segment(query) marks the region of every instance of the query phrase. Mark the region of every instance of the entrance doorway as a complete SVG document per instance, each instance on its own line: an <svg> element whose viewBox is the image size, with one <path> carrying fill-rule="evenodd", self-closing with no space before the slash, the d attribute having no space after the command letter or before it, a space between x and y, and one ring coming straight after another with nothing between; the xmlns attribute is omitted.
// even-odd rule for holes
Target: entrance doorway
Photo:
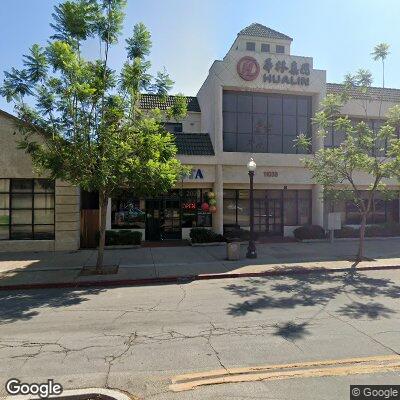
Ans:
<svg viewBox="0 0 400 400"><path fill-rule="evenodd" d="M181 239L182 234L181 231L180 204L179 198L163 198L159 199L146 199L146 240L153 241L177 239Z"/></svg>
<svg viewBox="0 0 400 400"><path fill-rule="evenodd" d="M278 196L275 192L271 197L267 195L265 198L254 199L254 227L256 232L262 235L274 236L283 235L283 203L282 196Z"/></svg>

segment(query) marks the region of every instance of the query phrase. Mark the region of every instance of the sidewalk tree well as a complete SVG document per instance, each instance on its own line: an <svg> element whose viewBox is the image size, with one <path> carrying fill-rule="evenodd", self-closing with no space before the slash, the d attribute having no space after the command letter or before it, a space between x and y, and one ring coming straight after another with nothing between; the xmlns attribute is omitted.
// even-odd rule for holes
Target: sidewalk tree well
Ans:
<svg viewBox="0 0 400 400"><path fill-rule="evenodd" d="M144 111L139 108L141 92L153 93L165 98L173 83L165 71L159 72L154 79L149 72L151 65L147 58L151 48L151 34L141 22L134 26L132 36L126 40L126 60L119 71L111 69L112 50L120 37L123 24L126 0L68 0L55 7L52 26L55 32L44 48L36 44L32 46L29 53L23 57L23 68L6 72L0 94L15 105L15 111L22 122L19 127L22 136L18 146L31 155L35 168L50 175L52 179L61 179L89 191L99 191L100 229L97 264L98 273L102 268L105 237L106 213L109 197L123 188L131 190L141 196L158 194L171 188L185 170L175 156L177 151L173 136L164 129L163 121L181 119L186 113L186 103L183 96L177 96L174 104L164 110L154 109ZM97 58L86 57L86 53L92 53L93 46L98 46Z"/></svg>
<svg viewBox="0 0 400 400"><path fill-rule="evenodd" d="M362 260L364 255L364 241L367 219L372 209L374 197L380 191L389 199L399 194L390 190L387 184L387 180L398 176L400 168L400 142L399 138L400 118L400 106L396 105L389 109L386 114L381 117L380 113L382 108L383 93L375 100L380 101L379 113L380 126L376 128L371 127L370 121L373 116L370 112L372 76L369 71L361 69L354 75L347 75L344 82L345 90L340 94L328 94L321 104L321 109L314 115L313 124L317 126L319 136L323 138L330 132L342 133L343 139L339 146L319 149L313 156L303 159L304 165L311 171L315 182L323 186L324 197L325 201L352 201L360 214L359 246L356 261ZM350 98L350 91L357 91L359 100L364 114L362 118L352 120L341 111ZM375 59L384 61L388 52L388 45L378 45L373 54ZM300 133L297 140L297 145L303 147L311 147L311 140ZM367 188L360 183L363 177L369 179L370 184ZM381 49L380 56L376 56L377 49Z"/></svg>

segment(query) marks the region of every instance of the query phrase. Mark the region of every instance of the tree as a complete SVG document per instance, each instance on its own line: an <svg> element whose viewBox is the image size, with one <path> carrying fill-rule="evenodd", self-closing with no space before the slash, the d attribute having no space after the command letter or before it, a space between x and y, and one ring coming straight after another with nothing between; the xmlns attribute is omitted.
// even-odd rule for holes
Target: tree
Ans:
<svg viewBox="0 0 400 400"><path fill-rule="evenodd" d="M165 110L155 109L144 111L139 108L141 92L151 92L165 98L173 83L165 71L158 73L155 80L149 73L150 63L147 57L151 51L151 34L141 22L134 26L132 36L126 40L127 58L119 73L109 67L110 50L117 42L120 35L124 17L125 0L68 0L55 7L53 28L55 32L44 49L36 43L23 58L23 69L13 68L6 73L0 92L9 102L13 102L17 113L22 122L19 128L22 134L19 146L31 155L35 167L40 171L45 171L54 179L61 179L89 191L99 191L100 229L97 263L97 271L101 272L105 240L106 213L109 197L123 188L134 190L137 195L153 195L167 190L173 186L184 169L177 159L174 137L163 129L163 121L183 117L187 111L184 96L177 96L174 104ZM82 49L87 41L99 44L99 59L85 59Z"/></svg>
<svg viewBox="0 0 400 400"><path fill-rule="evenodd" d="M318 128L318 135L325 137L330 130L344 133L344 141L337 147L319 149L312 157L303 160L305 166L312 172L314 181L323 186L325 200L332 201L340 200L351 201L355 204L360 214L361 223L360 228L359 246L356 261L362 260L364 256L364 242L367 219L373 205L374 197L378 191L383 192L387 198L394 197L394 192L388 190L387 183L388 179L397 177L400 164L400 141L398 137L398 130L400 126L400 106L396 105L390 109L379 127L374 129L369 123L370 117L368 107L370 103L370 90L372 83L372 77L369 71L361 69L354 75L346 75L344 84L345 90L340 94L328 94L322 102L320 111L316 112L313 122ZM342 108L350 98L350 90L359 94L365 114L360 120L352 120L342 112ZM363 174L368 176L371 182L365 196L358 178ZM299 135L297 144L305 148L310 146L310 140L303 135ZM375 49L382 48L382 55L375 59L384 59L388 53L388 45L379 45Z"/></svg>

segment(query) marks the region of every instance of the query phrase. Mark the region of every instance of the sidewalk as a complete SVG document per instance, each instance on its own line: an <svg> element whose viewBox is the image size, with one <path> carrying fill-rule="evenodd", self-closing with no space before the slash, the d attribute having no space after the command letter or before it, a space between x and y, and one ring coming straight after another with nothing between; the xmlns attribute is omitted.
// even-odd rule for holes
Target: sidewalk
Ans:
<svg viewBox="0 0 400 400"><path fill-rule="evenodd" d="M80 272L83 266L94 266L96 259L96 250L84 250L73 252L9 253L0 253L0 290L47 287L61 287L135 285L179 281L190 279L216 279L233 277L312 272L319 271L334 272L351 268L358 243L354 241L339 241L333 244L327 242L315 243L279 243L261 244L257 245L258 259L250 260L245 258L246 246L241 246L241 261L226 261L226 246L194 247L169 247L107 250L105 254L104 265L119 265L118 274L81 276ZM372 260L357 264L358 270L400 268L400 239L387 238L383 240L370 240L366 242L366 256Z"/></svg>

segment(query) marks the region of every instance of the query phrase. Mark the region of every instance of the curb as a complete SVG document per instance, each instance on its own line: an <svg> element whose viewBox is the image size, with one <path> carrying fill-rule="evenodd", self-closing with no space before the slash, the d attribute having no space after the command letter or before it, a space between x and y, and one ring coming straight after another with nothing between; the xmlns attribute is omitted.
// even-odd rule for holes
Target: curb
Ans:
<svg viewBox="0 0 400 400"><path fill-rule="evenodd" d="M97 398L101 400L133 400L134 397L126 393L119 390L102 388L87 388L83 389L70 389L64 390L59 396L51 395L47 399L77 400L85 400L91 398ZM5 400L29 400L33 398L32 395L15 395L11 396L5 397Z"/></svg>
<svg viewBox="0 0 400 400"><path fill-rule="evenodd" d="M298 274L325 273L348 272L353 269L347 267L345 268L333 268L327 269L323 268L303 269L273 270L258 272L234 273L210 274L179 276L162 277L138 279L127 279L119 280L97 281L69 282L47 283L8 285L0 286L0 291L17 290L42 289L63 288L73 288L100 287L113 287L136 286L154 285L174 283L179 284L200 280L209 280L252 277L281 276L295 275ZM392 265L388 266L380 266L362 267L356 268L356 271L396 270L400 269L400 265Z"/></svg>

